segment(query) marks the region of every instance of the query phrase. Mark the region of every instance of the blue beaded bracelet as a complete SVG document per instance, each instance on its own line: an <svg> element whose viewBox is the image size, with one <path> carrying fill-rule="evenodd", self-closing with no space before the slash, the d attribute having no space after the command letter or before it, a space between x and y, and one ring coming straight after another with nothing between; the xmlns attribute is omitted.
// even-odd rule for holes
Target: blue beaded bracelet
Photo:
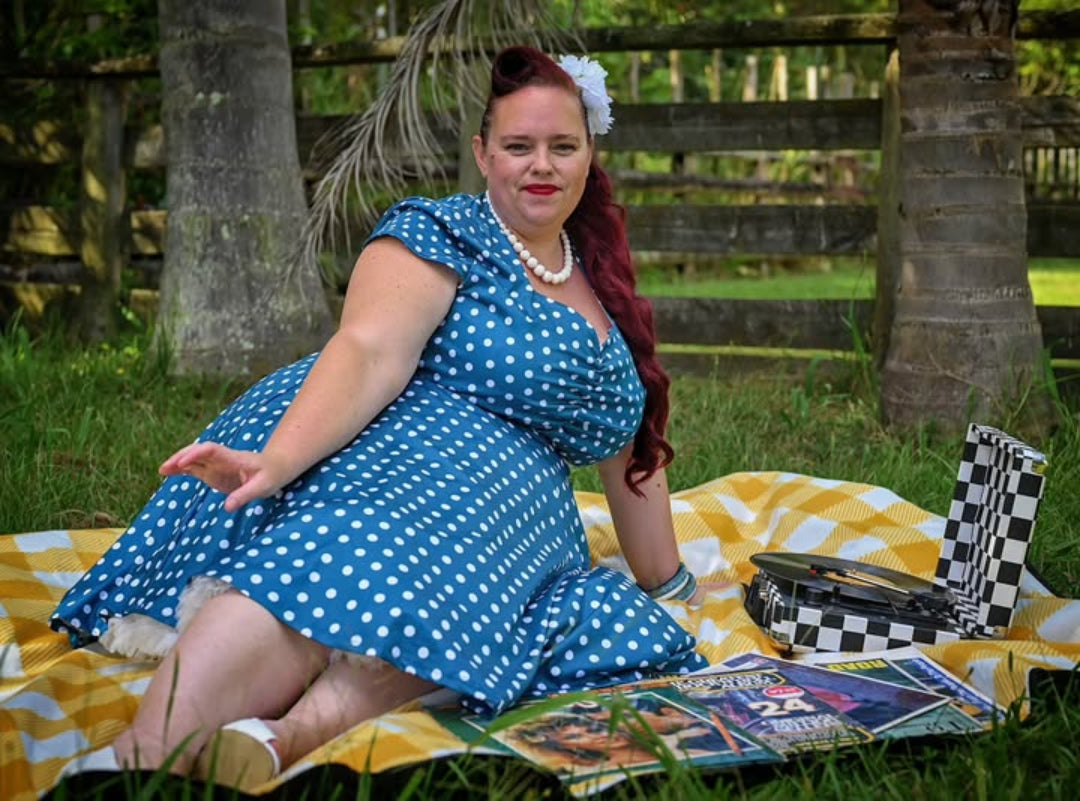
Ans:
<svg viewBox="0 0 1080 801"><path fill-rule="evenodd" d="M680 601L689 601L695 594L697 590L697 584L696 577L692 574L688 573L688 579L684 586L677 591L670 595L668 599Z"/></svg>
<svg viewBox="0 0 1080 801"><path fill-rule="evenodd" d="M676 600L683 601L688 600L695 594L697 587L696 578L686 569L685 564L680 562L678 570L671 578L659 586L648 591L649 596L655 600Z"/></svg>

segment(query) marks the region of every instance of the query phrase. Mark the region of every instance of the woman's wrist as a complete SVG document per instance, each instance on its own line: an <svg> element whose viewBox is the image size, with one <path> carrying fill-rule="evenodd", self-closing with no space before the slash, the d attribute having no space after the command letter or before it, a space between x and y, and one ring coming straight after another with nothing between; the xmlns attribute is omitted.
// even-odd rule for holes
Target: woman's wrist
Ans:
<svg viewBox="0 0 1080 801"><path fill-rule="evenodd" d="M647 591L648 595L654 600L661 601L671 600L688 601L693 597L697 590L696 578L687 569L684 563L680 562L679 566L675 574L665 582Z"/></svg>

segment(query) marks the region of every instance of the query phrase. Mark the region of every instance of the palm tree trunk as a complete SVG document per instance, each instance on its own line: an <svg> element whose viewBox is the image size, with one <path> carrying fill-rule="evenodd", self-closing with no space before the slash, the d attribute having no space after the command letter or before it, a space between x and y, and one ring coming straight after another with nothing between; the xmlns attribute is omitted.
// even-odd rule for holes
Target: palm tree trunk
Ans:
<svg viewBox="0 0 1080 801"><path fill-rule="evenodd" d="M1042 338L1027 277L1026 220L1019 105L1013 33L1020 0L900 0L899 29L901 121L900 234L901 270L889 345L882 376L882 409L887 422L903 430L934 421L947 432L961 429L971 420L1042 429L1053 416L1042 383Z"/></svg>
<svg viewBox="0 0 1080 801"><path fill-rule="evenodd" d="M296 269L290 255L297 251L307 212L295 135L291 67L284 0L159 0L164 127L166 132L168 221L158 333L172 353L176 373L260 374L322 345L332 326L327 303L316 271Z"/></svg>

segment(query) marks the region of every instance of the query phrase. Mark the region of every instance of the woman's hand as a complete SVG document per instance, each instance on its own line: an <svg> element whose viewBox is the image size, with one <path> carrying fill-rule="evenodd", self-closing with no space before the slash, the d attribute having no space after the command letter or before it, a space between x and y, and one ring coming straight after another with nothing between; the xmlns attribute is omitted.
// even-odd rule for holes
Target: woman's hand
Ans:
<svg viewBox="0 0 1080 801"><path fill-rule="evenodd" d="M278 491L289 479L280 466L262 453L235 450L215 443L206 442L192 444L181 449L168 458L159 468L159 474L166 476L185 474L200 479L214 489L228 494L223 507L229 512L235 511L254 499L268 497Z"/></svg>
<svg viewBox="0 0 1080 801"><path fill-rule="evenodd" d="M732 582L711 582L709 583L699 583L693 596L688 600L688 604L695 607L702 605L706 596L711 592L718 590L726 589L736 585Z"/></svg>

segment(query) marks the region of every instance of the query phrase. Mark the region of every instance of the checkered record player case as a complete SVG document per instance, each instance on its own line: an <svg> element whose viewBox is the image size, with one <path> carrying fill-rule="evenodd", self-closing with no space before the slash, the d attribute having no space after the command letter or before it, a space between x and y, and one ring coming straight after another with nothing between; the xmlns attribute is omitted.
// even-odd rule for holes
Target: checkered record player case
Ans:
<svg viewBox="0 0 1080 801"><path fill-rule="evenodd" d="M906 574L856 562L806 554L760 554L751 559L760 567L747 592L746 607L752 618L782 647L795 651L871 651L913 644L937 644L961 639L998 637L1009 626L1018 595L1044 484L1046 457L1026 444L995 428L974 424L969 427L933 584Z"/></svg>

